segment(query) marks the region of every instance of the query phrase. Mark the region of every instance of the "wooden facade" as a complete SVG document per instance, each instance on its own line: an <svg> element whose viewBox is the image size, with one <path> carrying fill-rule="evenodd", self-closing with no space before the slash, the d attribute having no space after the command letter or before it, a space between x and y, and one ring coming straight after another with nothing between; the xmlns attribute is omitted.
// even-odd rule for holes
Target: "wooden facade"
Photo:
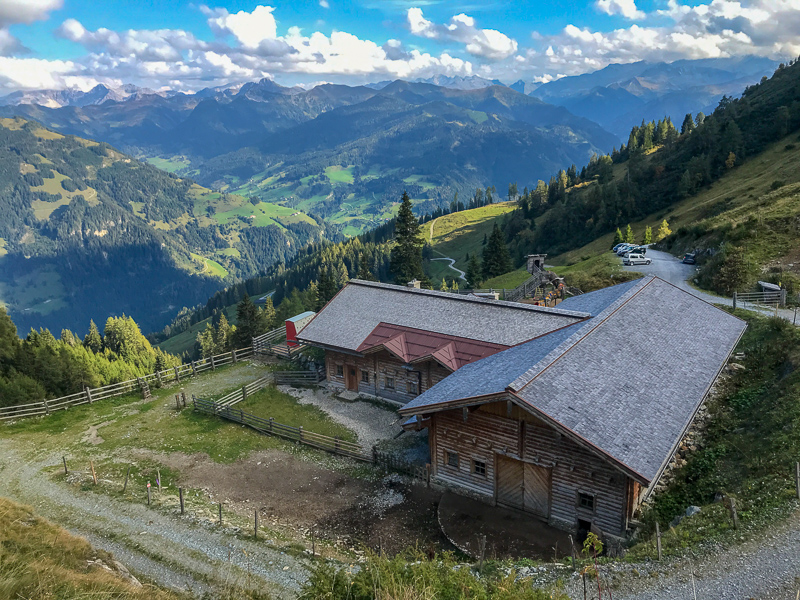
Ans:
<svg viewBox="0 0 800 600"><path fill-rule="evenodd" d="M623 537L638 505L639 485L618 469L557 431L530 413L506 400L477 406L465 407L430 414L429 437L434 478L446 485L463 489L493 504L525 511L557 527L571 531L597 529L608 535Z"/></svg>
<svg viewBox="0 0 800 600"><path fill-rule="evenodd" d="M326 349L325 358L328 386L335 389L346 390L380 397L405 404L449 375L451 371L443 367L433 360L407 365L387 351L383 350L362 355L350 354Z"/></svg>

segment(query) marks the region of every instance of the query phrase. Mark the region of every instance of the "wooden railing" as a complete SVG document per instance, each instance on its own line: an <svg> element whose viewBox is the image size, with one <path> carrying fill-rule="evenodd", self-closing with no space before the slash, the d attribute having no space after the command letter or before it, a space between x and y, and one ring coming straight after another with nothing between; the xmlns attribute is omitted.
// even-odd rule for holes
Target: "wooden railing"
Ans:
<svg viewBox="0 0 800 600"><path fill-rule="evenodd" d="M285 338L285 328L278 328L253 339L253 349L256 354L278 356L290 359L295 357L301 350L303 345L299 342L292 346L287 344Z"/></svg>
<svg viewBox="0 0 800 600"><path fill-rule="evenodd" d="M373 462L373 456L371 452L366 452L361 445L336 437L332 437L305 430L302 426L294 427L279 423L271 418L267 419L233 408L229 405L222 405L218 402L197 398L193 398L194 409L199 412L216 415L227 420L245 425L261 433L300 443L329 452L367 462Z"/></svg>
<svg viewBox="0 0 800 600"><path fill-rule="evenodd" d="M162 385L173 382L178 383L183 379L195 376L203 372L234 363L253 356L253 347L246 347L153 373L134 379L110 384L97 388L86 388L82 391L58 398L45 400L28 404L5 407L0 407L0 421L30 417L48 415L55 411L131 393L137 390L143 392L151 385Z"/></svg>

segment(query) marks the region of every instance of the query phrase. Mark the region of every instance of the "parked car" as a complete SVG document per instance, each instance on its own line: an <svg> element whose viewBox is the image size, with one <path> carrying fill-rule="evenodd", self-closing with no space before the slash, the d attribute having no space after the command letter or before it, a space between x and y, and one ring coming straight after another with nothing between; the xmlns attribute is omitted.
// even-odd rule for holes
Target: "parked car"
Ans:
<svg viewBox="0 0 800 600"><path fill-rule="evenodd" d="M623 264L627 266L640 264L649 265L651 264L651 259L647 258L643 254L635 253L631 253L626 255L623 259Z"/></svg>
<svg viewBox="0 0 800 600"><path fill-rule="evenodd" d="M619 249L628 244L624 243L626 242L622 242L615 245L612 249L612 251L616 253Z"/></svg>
<svg viewBox="0 0 800 600"><path fill-rule="evenodd" d="M691 265L696 264L696 254L694 253L686 253L683 258L682 262L685 264L689 264Z"/></svg>
<svg viewBox="0 0 800 600"><path fill-rule="evenodd" d="M622 256L627 253L634 251L637 251L638 248L639 247L633 244L629 244L625 246L624 246L618 250L617 255Z"/></svg>
<svg viewBox="0 0 800 600"><path fill-rule="evenodd" d="M646 248L642 247L638 247L634 246L634 247L629 248L621 255L624 257L629 255L630 254L640 254L645 255L646 253Z"/></svg>

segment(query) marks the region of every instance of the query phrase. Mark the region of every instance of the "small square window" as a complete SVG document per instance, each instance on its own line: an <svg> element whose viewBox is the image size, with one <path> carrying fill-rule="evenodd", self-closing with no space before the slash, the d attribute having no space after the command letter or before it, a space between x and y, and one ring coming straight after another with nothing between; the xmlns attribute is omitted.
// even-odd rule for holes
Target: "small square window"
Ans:
<svg viewBox="0 0 800 600"><path fill-rule="evenodd" d="M447 465L451 467L458 468L459 466L459 458L457 452L445 451L445 461Z"/></svg>
<svg viewBox="0 0 800 600"><path fill-rule="evenodd" d="M418 393L418 389L417 382L415 381L408 381L407 384L407 393L417 395Z"/></svg>
<svg viewBox="0 0 800 600"><path fill-rule="evenodd" d="M343 369L343 365L337 365L336 368L336 373L338 377L343 377L343 373L344 373Z"/></svg>
<svg viewBox="0 0 800 600"><path fill-rule="evenodd" d="M594 511L595 507L595 496L590 494L582 493L578 493L578 504L580 508L588 509L589 510Z"/></svg>
<svg viewBox="0 0 800 600"><path fill-rule="evenodd" d="M368 371L362 370L361 373L361 381L364 383L369 383L370 379Z"/></svg>
<svg viewBox="0 0 800 600"><path fill-rule="evenodd" d="M486 475L486 463L479 460L473 459L472 464L472 472L477 475L484 476Z"/></svg>
<svg viewBox="0 0 800 600"><path fill-rule="evenodd" d="M386 377L385 380L385 387L388 389L394 389L395 387L395 381L393 377Z"/></svg>

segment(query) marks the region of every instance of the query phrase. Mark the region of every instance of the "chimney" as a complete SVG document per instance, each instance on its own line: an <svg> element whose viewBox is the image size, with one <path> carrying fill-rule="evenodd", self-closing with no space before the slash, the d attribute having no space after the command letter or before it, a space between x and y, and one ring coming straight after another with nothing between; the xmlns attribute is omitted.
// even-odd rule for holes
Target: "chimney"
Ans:
<svg viewBox="0 0 800 600"><path fill-rule="evenodd" d="M421 287L421 283L419 280L415 279L407 283L407 287L411 288L420 289Z"/></svg>

